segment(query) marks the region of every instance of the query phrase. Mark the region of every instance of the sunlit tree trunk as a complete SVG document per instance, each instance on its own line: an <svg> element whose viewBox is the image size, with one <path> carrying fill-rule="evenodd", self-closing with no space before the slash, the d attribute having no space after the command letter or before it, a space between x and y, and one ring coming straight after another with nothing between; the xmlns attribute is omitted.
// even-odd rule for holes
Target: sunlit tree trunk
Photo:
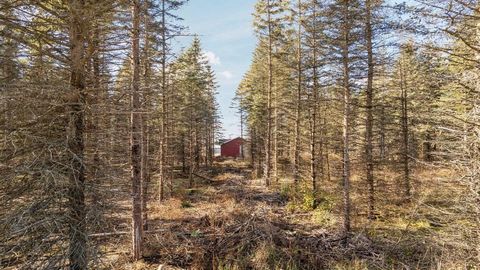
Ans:
<svg viewBox="0 0 480 270"><path fill-rule="evenodd" d="M350 28L350 0L343 0L343 4L342 11L343 15L342 36L342 48L343 80L343 101L344 105L343 124L343 189L344 219L344 227L345 239L348 239L348 235L351 229L350 218L350 213L351 209L350 202L350 115L351 111L350 106L351 106L350 71L350 55L349 46L351 41L350 36L351 29Z"/></svg>
<svg viewBox="0 0 480 270"><path fill-rule="evenodd" d="M318 161L317 152L318 154L317 146L318 128L317 124L318 118L319 93L318 80L318 63L317 59L318 55L317 43L318 33L317 23L313 21L313 34L312 55L313 59L312 82L312 89L311 112L311 147L310 152L311 155L310 174L313 193L317 193ZM312 14L315 19L317 15L317 5L316 1L312 1L313 14Z"/></svg>
<svg viewBox="0 0 480 270"><path fill-rule="evenodd" d="M265 169L264 173L265 183L266 186L270 186L271 182L271 176L272 154L272 99L273 77L273 47L272 28L270 8L270 0L268 0L267 3L268 37L268 77L267 100L267 129L265 149Z"/></svg>
<svg viewBox="0 0 480 270"><path fill-rule="evenodd" d="M301 127L301 108L302 86L302 80L303 72L302 68L303 63L302 58L302 19L302 0L298 0L298 22L297 55L298 60L297 65L297 74L298 78L297 85L296 101L295 124L294 161L294 179L296 186L300 179L300 169L301 135L300 131Z"/></svg>
<svg viewBox="0 0 480 270"><path fill-rule="evenodd" d="M141 173L142 165L141 159L142 149L142 132L141 128L142 122L140 96L140 50L139 46L140 32L140 0L132 0L132 53L132 68L133 74L131 96L131 155L131 170L132 192L132 203L133 207L132 218L132 232L133 256L134 260L140 260L142 257L143 235L142 208L142 177Z"/></svg>

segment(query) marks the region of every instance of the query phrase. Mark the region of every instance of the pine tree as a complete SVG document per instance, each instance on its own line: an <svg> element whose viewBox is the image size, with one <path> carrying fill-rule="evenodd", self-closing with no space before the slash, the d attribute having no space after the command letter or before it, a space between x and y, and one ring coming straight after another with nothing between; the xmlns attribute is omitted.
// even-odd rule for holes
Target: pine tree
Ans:
<svg viewBox="0 0 480 270"><path fill-rule="evenodd" d="M250 146L250 150L252 158L253 168L253 176L255 177L261 175L262 171L262 164L264 163L265 138L267 137L265 133L267 123L266 119L267 111L266 101L267 99L265 91L268 84L268 76L265 53L265 48L259 44L255 50L252 63L249 70L242 80L237 90L237 96L239 100L239 104L240 108L247 112L246 120L249 132L249 136L251 141Z"/></svg>
<svg viewBox="0 0 480 270"><path fill-rule="evenodd" d="M288 6L288 1L284 0L260 0L255 7L254 22L254 27L261 41L267 47L268 63L268 85L266 90L267 102L267 125L265 149L264 176L266 186L270 186L272 177L275 183L278 177L277 162L277 142L276 138L277 134L276 129L278 128L277 115L277 107L275 103L274 76L274 68L273 64L275 51L282 39L282 32L284 20L283 16Z"/></svg>
<svg viewBox="0 0 480 270"><path fill-rule="evenodd" d="M396 83L400 93L400 122L402 138L401 140L403 175L403 190L405 199L410 201L411 193L410 166L411 145L410 144L411 140L410 136L411 130L410 117L411 91L413 85L417 85L418 80L416 56L414 50L413 44L405 44L402 49L401 54L398 60L395 73L397 79Z"/></svg>
<svg viewBox="0 0 480 270"><path fill-rule="evenodd" d="M169 105L171 97L170 90L168 65L170 64L168 60L171 54L171 49L169 45L169 41L176 36L180 35L183 29L182 27L175 24L175 23L179 18L173 15L172 12L179 9L186 1L181 1L161 0L159 4L160 20L158 24L160 34L159 41L160 39L161 55L160 60L161 72L160 76L161 80L161 86L160 101L161 111L160 110L161 119L159 157L160 162L159 167L160 176L159 183L159 201L163 200L165 196L165 186L172 181L171 177L173 164L169 161L171 156L173 143L171 137L173 136L169 122Z"/></svg>
<svg viewBox="0 0 480 270"><path fill-rule="evenodd" d="M312 189L315 195L317 191L317 183L319 174L318 169L320 169L320 176L322 180L324 175L323 168L324 145L323 143L324 139L323 132L318 132L325 130L325 126L320 124L322 116L319 113L321 105L321 90L320 73L322 69L326 64L323 55L327 47L320 44L325 44L327 40L324 31L325 18L324 14L326 6L315 0L306 3L305 10L305 20L302 22L305 29L305 43L306 53L305 67L310 74L305 81L310 85L308 105L309 115L308 114L309 126L310 158L311 156L310 167L310 176L312 184Z"/></svg>
<svg viewBox="0 0 480 270"><path fill-rule="evenodd" d="M209 145L213 138L218 120L217 105L215 99L216 90L217 86L215 80L213 71L204 57L201 47L200 40L196 37L193 41L191 46L184 51L172 65L171 73L173 77L173 84L180 95L175 97L178 108L178 114L176 118L178 129L182 139L177 142L178 146L177 149L181 149L180 155L185 167L188 171L189 186L194 187L194 177L200 166L201 160L212 160L213 151L211 149L212 145ZM209 150L201 151L208 146Z"/></svg>
<svg viewBox="0 0 480 270"><path fill-rule="evenodd" d="M348 235L351 230L351 224L350 220L351 212L350 186L351 168L351 147L353 115L352 100L352 74L357 71L353 69L355 53L355 47L358 42L358 26L359 3L354 0L343 0L335 2L331 7L336 15L332 18L337 20L340 24L340 28L334 37L334 43L337 48L339 56L338 60L341 66L341 86L343 98L342 141L343 154L342 162L343 168L342 181L343 193L343 202L344 210L343 215L345 239L348 241Z"/></svg>

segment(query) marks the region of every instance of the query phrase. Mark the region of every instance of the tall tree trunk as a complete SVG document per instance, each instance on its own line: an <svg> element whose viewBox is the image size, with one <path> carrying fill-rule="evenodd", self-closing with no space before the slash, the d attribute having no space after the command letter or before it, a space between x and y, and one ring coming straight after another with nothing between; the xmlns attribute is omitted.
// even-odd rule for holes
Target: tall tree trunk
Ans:
<svg viewBox="0 0 480 270"><path fill-rule="evenodd" d="M429 128L426 132L425 139L423 143L422 152L422 156L424 161L427 162L431 162L433 159L432 152L434 149L435 148L432 143L433 139L432 136L432 132Z"/></svg>
<svg viewBox="0 0 480 270"><path fill-rule="evenodd" d="M105 111L100 108L105 104L105 94L102 88L101 90L100 65L100 59L98 50L100 37L98 24L91 26L91 32L89 36L88 46L87 63L87 73L91 73L92 78L91 78L93 97L92 104L94 109L93 113L90 111L90 118L93 153L93 163L91 166L91 181L92 185L98 184L102 161L100 157L101 139L101 122L105 117L104 113ZM97 192L93 192L92 197L92 206L97 210L99 198ZM87 137L85 141L89 141Z"/></svg>
<svg viewBox="0 0 480 270"><path fill-rule="evenodd" d="M350 147L350 109L351 103L350 76L350 58L349 54L350 36L350 20L349 11L350 1L348 0L344 0L343 9L343 20L342 33L343 37L342 48L343 76L344 104L343 127L343 190L344 212L344 226L345 240L348 241L348 235L351 229L350 218L350 213L351 209L350 202Z"/></svg>
<svg viewBox="0 0 480 270"><path fill-rule="evenodd" d="M317 170L318 166L317 155L317 127L318 105L318 89L317 54L317 39L316 35L317 27L316 22L314 22L313 33L313 46L312 50L313 54L313 69L312 74L313 78L312 96L313 98L311 106L311 122L312 120L311 129L311 172L311 176L312 190L315 194L317 191L317 177L318 175ZM313 14L313 18L317 17L316 8L317 2L314 0L312 4L314 9Z"/></svg>
<svg viewBox="0 0 480 270"><path fill-rule="evenodd" d="M188 135L189 139L188 148L189 146L188 153L188 170L189 188L193 188L194 186L194 180L193 176L195 163L194 156L194 150L195 146L194 143L195 137L193 123L193 93L189 93L190 97L189 107L190 105L189 111L190 109L189 116L189 131L188 129L189 134Z"/></svg>
<svg viewBox="0 0 480 270"><path fill-rule="evenodd" d="M200 133L198 129L198 124L195 124L194 132L195 136L194 135L195 141L194 155L195 159L195 170L200 167L201 154L200 150L200 138L199 140Z"/></svg>
<svg viewBox="0 0 480 270"><path fill-rule="evenodd" d="M322 108L324 108L324 112L321 117L320 142L320 156L321 160L319 161L321 170L320 172L322 181L327 180L325 181L330 181L329 160L328 138L327 137L327 127L326 116L325 107Z"/></svg>
<svg viewBox="0 0 480 270"><path fill-rule="evenodd" d="M272 131L272 152L271 156L272 166L272 180L274 183L278 183L278 160L279 150L278 131L280 130L279 126L278 109L278 105L279 101L278 94L276 90L276 85L275 83L272 89L272 99L273 107L272 126L273 124Z"/></svg>
<svg viewBox="0 0 480 270"><path fill-rule="evenodd" d="M316 108L317 104L314 100L317 98L315 96L313 99L311 121L310 119L311 124L310 125L311 129L310 136L310 155L311 159L310 164L310 175L311 179L312 191L315 193L317 190L317 176L318 178L317 169L317 113L317 109Z"/></svg>
<svg viewBox="0 0 480 270"><path fill-rule="evenodd" d="M204 163L206 168L208 169L210 166L210 141L211 143L210 136L210 126L208 122L209 121L205 121L205 126L204 139L205 143L204 146L205 156Z"/></svg>
<svg viewBox="0 0 480 270"><path fill-rule="evenodd" d="M165 103L166 103L165 108L166 112L165 115L165 119L167 126L165 132L165 147L164 145L165 153L165 174L164 178L168 187L169 197L172 197L173 193L173 186L174 172L173 168L177 164L175 163L177 159L173 154L175 151L171 148L173 147L172 138L177 138L176 123L173 118L174 113L174 107L171 103L173 89L167 80L166 84ZM167 72L165 76L168 76Z"/></svg>
<svg viewBox="0 0 480 270"><path fill-rule="evenodd" d="M298 59L297 66L298 77L296 98L297 98L295 121L295 134L294 157L294 177L295 185L297 185L300 179L300 169L301 135L300 131L301 125L301 106L302 84L302 80L303 72L302 67L303 63L302 58L302 12L302 0L298 0L298 28L297 51L297 55Z"/></svg>
<svg viewBox="0 0 480 270"><path fill-rule="evenodd" d="M266 187L270 186L271 176L272 152L272 98L273 76L273 65L272 61L273 53L272 51L273 49L272 28L270 6L270 0L267 0L267 9L268 31L268 78L267 101L267 132L265 148L265 169L264 173L265 183Z"/></svg>
<svg viewBox="0 0 480 270"><path fill-rule="evenodd" d="M385 129L386 124L385 111L385 106L382 104L381 104L379 110L380 108L380 117L379 121L380 135L380 159L383 166L385 164L386 154L386 127Z"/></svg>
<svg viewBox="0 0 480 270"><path fill-rule="evenodd" d="M68 192L69 247L69 268L72 270L82 270L87 269L88 262L87 257L87 243L85 193L84 137L85 99L85 36L87 32L87 24L85 16L85 2L82 0L70 1L70 57L71 61L70 66L71 70L70 77L70 91L68 103L68 114L67 143L70 154L70 170Z"/></svg>
<svg viewBox="0 0 480 270"><path fill-rule="evenodd" d="M321 115L320 120L322 121L322 125L320 127L319 136L319 140L318 144L319 148L318 152L318 159L317 163L318 165L320 179L323 183L325 177L324 154L324 144L325 126L323 125L324 121L325 115Z"/></svg>
<svg viewBox="0 0 480 270"><path fill-rule="evenodd" d="M257 152L256 147L257 139L255 126L252 126L250 130L250 162L252 169L252 178L255 179L258 177L257 157Z"/></svg>
<svg viewBox="0 0 480 270"><path fill-rule="evenodd" d="M131 115L131 163L132 199L133 208L132 217L132 232L133 256L134 260L140 260L142 257L143 233L142 210L142 181L141 174L142 164L141 160L142 148L142 133L141 128L142 122L140 96L140 50L139 46L140 32L140 0L132 0L132 65L133 75L132 82L131 105L132 110Z"/></svg>
<svg viewBox="0 0 480 270"><path fill-rule="evenodd" d="M210 161L209 162L210 166L213 166L215 154L215 121L214 119L211 123L210 138L210 149L209 147L210 153L209 157Z"/></svg>
<svg viewBox="0 0 480 270"><path fill-rule="evenodd" d="M149 179L148 166L148 128L145 119L142 119L141 130L141 141L142 145L141 160L141 183L142 183L141 187L142 209L142 219L144 231L148 229L148 183Z"/></svg>
<svg viewBox="0 0 480 270"><path fill-rule="evenodd" d="M186 149L187 145L186 140L186 134L184 133L182 133L181 138L182 142L181 146L182 150L181 154L182 156L182 171L183 173L187 173L187 156L186 158L187 153Z"/></svg>
<svg viewBox="0 0 480 270"><path fill-rule="evenodd" d="M407 201L410 199L411 193L409 162L409 136L408 113L408 92L407 88L408 86L406 81L405 74L404 65L401 59L400 76L401 97L402 117L402 129L403 159L404 183L404 196Z"/></svg>
<svg viewBox="0 0 480 270"><path fill-rule="evenodd" d="M141 172L142 176L142 202L143 226L144 230L148 230L148 193L150 181L149 146L149 136L150 132L149 121L149 113L143 115L142 120L142 168ZM150 61L149 48L150 44L149 37L149 22L150 16L148 10L148 3L144 3L144 24L145 24L143 61L144 71L144 78L145 88L142 94L143 100L143 107L150 111L149 101L150 83Z"/></svg>
<svg viewBox="0 0 480 270"><path fill-rule="evenodd" d="M243 141L244 135L244 114L243 109L240 109L240 113L241 131L241 138ZM240 156L243 161L245 158L244 148L244 144L242 141L242 144L240 146L241 156Z"/></svg>
<svg viewBox="0 0 480 270"><path fill-rule="evenodd" d="M164 187L166 183L168 173L166 171L166 157L168 145L167 144L167 105L167 65L167 55L166 32L166 8L165 4L166 0L162 0L162 42L162 57L161 61L162 67L161 96L161 119L160 142L160 146L159 153L160 151L159 182L159 200L160 202L164 200Z"/></svg>
<svg viewBox="0 0 480 270"><path fill-rule="evenodd" d="M373 154L373 146L372 142L373 136L373 87L374 72L373 47L372 25L371 21L372 13L372 5L371 0L366 0L366 28L367 56L368 72L366 94L366 123L365 146L366 171L366 175L368 187L368 216L370 219L374 218L375 206L375 192Z"/></svg>

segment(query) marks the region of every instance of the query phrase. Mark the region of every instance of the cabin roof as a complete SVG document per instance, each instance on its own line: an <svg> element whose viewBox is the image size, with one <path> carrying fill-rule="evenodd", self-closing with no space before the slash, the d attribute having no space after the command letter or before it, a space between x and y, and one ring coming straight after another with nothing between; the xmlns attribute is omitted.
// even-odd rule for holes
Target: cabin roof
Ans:
<svg viewBox="0 0 480 270"><path fill-rule="evenodd" d="M237 137L226 141L220 144L223 145L224 145L236 140L240 139L241 140L244 142L246 141L244 139L240 137Z"/></svg>

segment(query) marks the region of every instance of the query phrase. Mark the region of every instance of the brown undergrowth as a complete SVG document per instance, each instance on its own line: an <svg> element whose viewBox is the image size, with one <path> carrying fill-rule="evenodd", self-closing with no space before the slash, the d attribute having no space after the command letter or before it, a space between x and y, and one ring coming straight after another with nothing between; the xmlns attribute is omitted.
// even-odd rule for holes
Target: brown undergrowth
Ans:
<svg viewBox="0 0 480 270"><path fill-rule="evenodd" d="M118 260L117 269L476 269L477 259L474 254L474 231L477 227L473 218L468 216L468 209L462 206L462 187L452 180L454 176L450 170L439 170L433 174L419 169L416 173L418 180L415 201L403 205L395 195L396 190L391 185L396 176L392 174L385 178L390 180L379 184L379 191L386 195L378 198L378 220L368 221L363 212L364 199L360 176L354 183L355 195L352 202L355 207L354 230L347 245L342 240L340 226L341 222L340 207L334 183L331 189L326 188L316 196L314 205L310 208L311 195L307 189L291 191L285 183L270 189L263 188L258 182L249 180L249 172L243 164L228 162L212 172L213 182L198 179L196 188L181 190L171 199L150 209L151 230L159 232L147 235L145 261L132 265L123 260Z"/></svg>

